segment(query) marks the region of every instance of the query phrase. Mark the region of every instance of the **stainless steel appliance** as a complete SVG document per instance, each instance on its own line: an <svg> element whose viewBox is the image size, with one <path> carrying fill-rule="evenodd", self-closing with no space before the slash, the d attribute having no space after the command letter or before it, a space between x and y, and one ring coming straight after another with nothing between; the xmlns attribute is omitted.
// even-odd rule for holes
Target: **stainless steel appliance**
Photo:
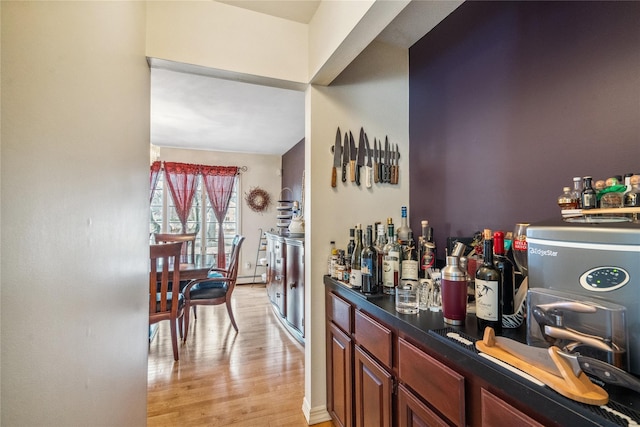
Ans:
<svg viewBox="0 0 640 427"><path fill-rule="evenodd" d="M604 300L625 306L628 343L627 355L631 372L640 376L640 224L628 222L604 223L571 223L559 220L532 224L527 231L529 286L533 288L547 288Z"/></svg>

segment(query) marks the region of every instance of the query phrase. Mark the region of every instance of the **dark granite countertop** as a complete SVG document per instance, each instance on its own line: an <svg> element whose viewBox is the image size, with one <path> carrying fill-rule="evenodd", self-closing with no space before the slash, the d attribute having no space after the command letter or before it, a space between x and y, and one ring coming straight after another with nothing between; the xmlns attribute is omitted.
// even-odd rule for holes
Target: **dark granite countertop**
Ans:
<svg viewBox="0 0 640 427"><path fill-rule="evenodd" d="M640 396L634 392L616 387L604 386L611 397L606 409L596 406L583 404L566 398L548 387L538 385L479 355L473 346L466 346L446 336L446 332L456 332L472 341L483 339L476 326L476 319L474 315L468 315L465 324L461 326L451 326L444 323L441 312L421 311L417 314L403 314L396 312L394 296L380 294L368 296L351 288L325 275L324 282L327 287L350 302L357 308L370 314L397 331L400 336L407 337L438 355L440 359L449 364L464 375L473 375L488 383L494 389L518 402L519 406L533 412L543 413L544 417L559 425L576 426L592 426L639 425L633 423L640 423ZM523 324L519 329L504 329L501 335L524 342L526 338L526 325ZM616 411L623 416L614 415L611 410ZM629 417L629 423L624 417Z"/></svg>

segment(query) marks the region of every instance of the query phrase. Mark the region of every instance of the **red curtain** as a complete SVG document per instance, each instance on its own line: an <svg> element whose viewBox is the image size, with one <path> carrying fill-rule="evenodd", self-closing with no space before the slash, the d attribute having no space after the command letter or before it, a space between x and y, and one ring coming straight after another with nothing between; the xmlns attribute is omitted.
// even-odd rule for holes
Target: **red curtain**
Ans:
<svg viewBox="0 0 640 427"><path fill-rule="evenodd" d="M155 161L151 164L150 169L150 204L152 200L154 192L156 188L161 168L161 162L159 161Z"/></svg>
<svg viewBox="0 0 640 427"><path fill-rule="evenodd" d="M182 232L187 233L187 220L192 204L194 195L196 190L197 176L200 171L200 166L191 164L171 162L165 162L164 165L166 179L175 205L176 211L182 225Z"/></svg>
<svg viewBox="0 0 640 427"><path fill-rule="evenodd" d="M238 167L232 166L201 166L201 171L203 178L205 187L216 218L219 224L218 231L218 240L217 267L221 268L225 268L226 264L223 223L228 209L230 200L238 171Z"/></svg>

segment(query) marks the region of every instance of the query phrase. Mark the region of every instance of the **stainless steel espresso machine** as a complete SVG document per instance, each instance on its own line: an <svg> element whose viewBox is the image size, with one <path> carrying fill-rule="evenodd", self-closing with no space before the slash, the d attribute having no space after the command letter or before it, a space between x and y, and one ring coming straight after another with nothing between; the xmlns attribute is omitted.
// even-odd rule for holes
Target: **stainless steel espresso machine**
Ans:
<svg viewBox="0 0 640 427"><path fill-rule="evenodd" d="M608 222L604 223L572 222L558 220L529 225L527 232L528 254L528 273L530 292L554 292L576 295L578 303L582 296L586 300L603 301L602 307L623 306L623 322L625 331L615 331L611 333L626 335L620 340L627 348L617 348L624 357L620 367L640 377L640 224L629 222ZM574 313L572 307L581 307L560 301L554 305L565 309L542 314L561 324L564 316L572 316L584 323L589 335L609 345L598 329L618 328L615 318L611 325L607 319L598 319L588 326L593 318L587 313ZM530 306L527 322L545 323L534 317ZM580 328L576 327L566 328L570 331ZM544 336L543 325L539 325Z"/></svg>

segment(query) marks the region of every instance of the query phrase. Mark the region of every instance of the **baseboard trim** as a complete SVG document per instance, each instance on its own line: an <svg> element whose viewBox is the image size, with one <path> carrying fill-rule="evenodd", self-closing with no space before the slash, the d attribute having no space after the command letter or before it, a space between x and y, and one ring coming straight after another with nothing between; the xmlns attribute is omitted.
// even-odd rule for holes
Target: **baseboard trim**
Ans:
<svg viewBox="0 0 640 427"><path fill-rule="evenodd" d="M306 397L303 400L302 410L304 415L307 420L308 425L312 425L322 423L327 421L331 421L331 417L327 410L326 405L322 405L311 409L309 403Z"/></svg>

